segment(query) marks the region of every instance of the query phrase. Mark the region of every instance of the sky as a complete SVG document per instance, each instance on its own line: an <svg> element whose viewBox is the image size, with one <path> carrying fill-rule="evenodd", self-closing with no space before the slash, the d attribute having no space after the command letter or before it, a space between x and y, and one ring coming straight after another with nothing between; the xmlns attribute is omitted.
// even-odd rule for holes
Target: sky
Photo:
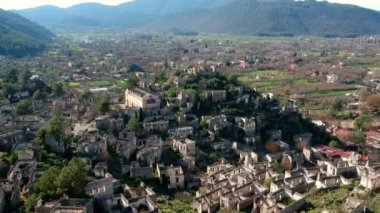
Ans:
<svg viewBox="0 0 380 213"><path fill-rule="evenodd" d="M68 7L72 6L76 4L88 2L96 2L108 5L117 5L129 1L133 0L0 0L0 7L7 10L12 9L23 9L35 7L45 5L53 5L61 7ZM329 2L340 3L353 4L372 9L380 10L380 0L328 0Z"/></svg>

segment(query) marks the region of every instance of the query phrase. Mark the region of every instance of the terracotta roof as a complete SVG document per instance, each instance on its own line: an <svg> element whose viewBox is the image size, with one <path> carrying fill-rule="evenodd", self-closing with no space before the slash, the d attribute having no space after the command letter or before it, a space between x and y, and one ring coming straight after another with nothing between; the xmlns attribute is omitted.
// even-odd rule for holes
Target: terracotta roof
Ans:
<svg viewBox="0 0 380 213"><path fill-rule="evenodd" d="M368 131L364 133L367 137L377 138L380 139L380 133L376 131Z"/></svg>
<svg viewBox="0 0 380 213"><path fill-rule="evenodd" d="M335 130L334 135L339 138L346 139L350 138L351 136L351 135L350 131L343 129L337 129L339 130Z"/></svg>

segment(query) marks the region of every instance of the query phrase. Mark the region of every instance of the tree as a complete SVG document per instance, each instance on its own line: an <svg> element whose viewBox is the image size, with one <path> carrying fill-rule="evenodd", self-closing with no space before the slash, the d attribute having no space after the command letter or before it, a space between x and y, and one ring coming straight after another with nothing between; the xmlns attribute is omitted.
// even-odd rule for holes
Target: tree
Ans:
<svg viewBox="0 0 380 213"><path fill-rule="evenodd" d="M57 179L58 191L63 194L67 195L70 197L78 197L82 196L84 192L84 188L88 181L88 178L86 165L84 162L77 158L73 158L68 164L67 166L62 169Z"/></svg>
<svg viewBox="0 0 380 213"><path fill-rule="evenodd" d="M136 114L132 115L130 119L129 119L126 127L127 131L137 131L139 127L139 121L136 115L134 115Z"/></svg>
<svg viewBox="0 0 380 213"><path fill-rule="evenodd" d="M53 115L49 122L47 129L47 134L48 134L52 136L57 140L59 141L64 139L65 134L64 131L65 125L61 110L57 110L54 110Z"/></svg>
<svg viewBox="0 0 380 213"><path fill-rule="evenodd" d="M44 174L37 180L36 185L37 193L38 191L43 199L49 199L47 200L58 198L63 194L59 192L58 188L58 184L57 180L61 170L56 167L52 167L45 171Z"/></svg>
<svg viewBox="0 0 380 213"><path fill-rule="evenodd" d="M169 97L176 97L177 93L177 91L176 87L171 87L166 91L166 95Z"/></svg>
<svg viewBox="0 0 380 213"><path fill-rule="evenodd" d="M16 70L14 69L13 69L7 74L6 78L6 82L13 83L13 84L18 82L18 74Z"/></svg>
<svg viewBox="0 0 380 213"><path fill-rule="evenodd" d="M28 70L26 70L22 72L21 75L21 79L22 83L27 83L30 79L32 77L32 73Z"/></svg>
<svg viewBox="0 0 380 213"><path fill-rule="evenodd" d="M200 122L200 127L204 129L207 128L207 119L204 117L203 117Z"/></svg>
<svg viewBox="0 0 380 213"><path fill-rule="evenodd" d="M367 97L371 95L372 93L370 89L366 87L367 88L361 88L358 92L358 96L360 101L364 101L368 98Z"/></svg>
<svg viewBox="0 0 380 213"><path fill-rule="evenodd" d="M285 172L284 171L284 169L282 165L276 161L272 161L271 164L272 169L276 172L279 173Z"/></svg>
<svg viewBox="0 0 380 213"><path fill-rule="evenodd" d="M339 148L340 146L339 142L335 141L337 140L333 140L329 142L329 147L332 148Z"/></svg>
<svg viewBox="0 0 380 213"><path fill-rule="evenodd" d="M355 130L357 131L354 131L352 137L353 135L353 138L354 142L360 145L363 145L364 144L366 140L366 136L362 133L364 132L359 131Z"/></svg>
<svg viewBox="0 0 380 213"><path fill-rule="evenodd" d="M137 77L133 74L129 74L126 80L126 89L132 89L138 87L139 83L139 81Z"/></svg>
<svg viewBox="0 0 380 213"><path fill-rule="evenodd" d="M46 94L40 90L37 90L33 95L33 99L36 100L46 100Z"/></svg>
<svg viewBox="0 0 380 213"><path fill-rule="evenodd" d="M103 114L110 111L110 105L111 107L110 98L108 95L103 95L105 96L101 96L97 103L97 108L99 112Z"/></svg>
<svg viewBox="0 0 380 213"><path fill-rule="evenodd" d="M24 115L31 114L33 111L31 107L31 105L29 101L23 101L19 103L18 104L16 107L15 111L16 115L20 115L18 116Z"/></svg>
<svg viewBox="0 0 380 213"><path fill-rule="evenodd" d="M13 95L17 92L17 88L15 84L6 83L5 85L4 83L3 90L3 95L4 97L8 97Z"/></svg>
<svg viewBox="0 0 380 213"><path fill-rule="evenodd" d="M356 130L361 131L363 130L363 128L367 127L372 120L372 118L368 115L360 115L360 116L356 118L354 123Z"/></svg>
<svg viewBox="0 0 380 213"><path fill-rule="evenodd" d="M365 101L366 105L366 106L370 108L371 112L377 112L380 108L380 95L374 94L369 96L368 96Z"/></svg>
<svg viewBox="0 0 380 213"><path fill-rule="evenodd" d="M64 93L64 87L63 83L59 82L58 83L54 83L52 86L52 91L54 96L59 97L63 95Z"/></svg>
<svg viewBox="0 0 380 213"><path fill-rule="evenodd" d="M336 99L332 106L332 109L336 112L342 111L343 109L343 103L342 99Z"/></svg>
<svg viewBox="0 0 380 213"><path fill-rule="evenodd" d="M90 101L92 97L92 94L90 90L89 89L85 89L87 90L84 90L82 94L80 95L79 100L80 101L83 103L86 103Z"/></svg>
<svg viewBox="0 0 380 213"><path fill-rule="evenodd" d="M158 71L154 72L153 77L154 82L157 83L162 83L167 81L166 75L165 71L161 70L162 71Z"/></svg>
<svg viewBox="0 0 380 213"><path fill-rule="evenodd" d="M27 213L31 213L35 211L34 210L35 206L40 198L41 197L36 194L31 194L31 195L26 198L28 199L26 199L24 204L25 208L25 212Z"/></svg>

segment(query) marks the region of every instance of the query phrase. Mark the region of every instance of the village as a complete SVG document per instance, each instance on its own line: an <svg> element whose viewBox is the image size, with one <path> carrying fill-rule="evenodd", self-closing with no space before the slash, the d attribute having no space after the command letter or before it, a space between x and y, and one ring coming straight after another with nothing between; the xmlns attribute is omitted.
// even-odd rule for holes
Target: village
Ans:
<svg viewBox="0 0 380 213"><path fill-rule="evenodd" d="M275 51L270 49L276 42L261 43L260 53L248 55L237 49L246 43L239 41L196 40L185 37L174 38L133 35L137 37L123 43L86 39L63 46L61 50L54 49L42 57L23 61L21 74L14 71L15 61L1 57L1 64L10 69L1 75L3 98L0 102L0 158L0 212L14 212L18 209L28 212L108 212L112 213L125 212L282 212L377 212L380 200L380 138L378 114L380 105L378 70L370 67L350 67L347 57L361 57L347 52L342 56L333 51L324 51L317 57L314 52L295 54L286 41ZM349 48L349 41L370 46L356 51L376 52L379 47L371 38L342 41L342 46ZM107 47L107 53L93 52L91 45ZM346 83L357 80L354 70L364 75L361 83ZM296 86L310 84L313 91L303 91ZM147 52L146 47L154 44L156 49ZM311 45L307 39L295 42ZM329 94L322 98L324 87ZM127 42L129 51L122 52ZM329 40L318 43L322 47ZM323 62L314 62L319 56ZM285 84L275 83L284 79Z"/></svg>

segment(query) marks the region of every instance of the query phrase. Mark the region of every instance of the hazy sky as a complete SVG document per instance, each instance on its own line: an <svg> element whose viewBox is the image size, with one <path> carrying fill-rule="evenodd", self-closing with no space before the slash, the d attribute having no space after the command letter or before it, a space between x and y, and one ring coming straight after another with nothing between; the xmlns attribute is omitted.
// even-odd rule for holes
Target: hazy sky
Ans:
<svg viewBox="0 0 380 213"><path fill-rule="evenodd" d="M7 9L22 9L39 6L44 5L55 5L61 7L68 7L79 3L90 2L97 2L110 5L117 5L124 2L130 1L132 0L0 0L0 8ZM331 2L341 3L354 4L373 9L380 10L380 0L327 0Z"/></svg>

